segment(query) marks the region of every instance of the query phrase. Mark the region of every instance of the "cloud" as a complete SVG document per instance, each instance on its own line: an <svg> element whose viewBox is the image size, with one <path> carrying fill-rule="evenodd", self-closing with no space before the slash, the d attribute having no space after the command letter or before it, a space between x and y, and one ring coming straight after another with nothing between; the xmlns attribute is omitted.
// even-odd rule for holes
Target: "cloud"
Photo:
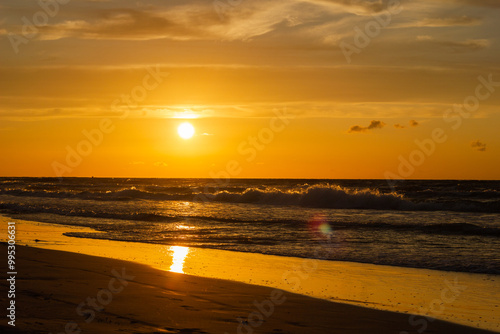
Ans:
<svg viewBox="0 0 500 334"><path fill-rule="evenodd" d="M485 39L470 39L463 41L436 40L429 36L418 36L417 41L424 43L430 43L433 45L444 47L455 53L459 53L472 51L476 51L488 48L491 44L489 40Z"/></svg>
<svg viewBox="0 0 500 334"><path fill-rule="evenodd" d="M24 57L14 57L6 51L1 67L13 67L1 72L2 108L0 118L12 111L9 117L52 118L93 116L91 110L106 110L114 97L131 90L125 83L135 84L141 73L134 77L132 71L141 71L149 64L160 64L173 74L161 89L166 93L152 93L147 105L141 106L147 117L172 117L185 111L168 106L182 105L186 101L211 106L214 111L203 112L199 117L226 115L230 117L251 116L262 111L264 104L298 101L312 105L311 110L301 109L304 114L334 116L370 119L403 119L407 117L435 117L444 107L440 104L455 101L454 96L462 96L474 73L490 71L497 57L496 45L476 53L495 41L495 34L485 32L486 27L468 27L461 29L418 28L414 29L394 29L398 23L421 22L428 16L434 25L452 24L471 24L475 20L469 16L481 17L493 32L500 23L492 19L496 12L490 8L479 8L463 17L459 6L429 2L419 4L406 2L403 14L394 17L390 25L352 66L347 66L338 44L341 39L352 43L356 25L363 30L371 18L352 14L347 9L375 12L383 7L384 1L311 0L279 2L257 0L239 4L221 21L211 3L199 0L154 2L154 6L112 0L84 7L80 1L68 3L45 27L40 27L40 39L61 39L56 42L36 41L37 48L26 48ZM22 22L18 17L33 15L30 10L12 5L0 27L0 32L19 29ZM261 103L249 112L229 109L234 105L247 105ZM47 109L56 104L63 112L27 112L28 109ZM31 90L27 91L19 82L30 82ZM34 51L47 50L43 59ZM364 125L352 131L363 132ZM212 84L200 78L211 78ZM81 91L85 92L85 100L79 95ZM405 106L392 101L405 101ZM37 72L28 72L37 65ZM103 43L104 39L117 41ZM134 117L140 111L132 110ZM5 103L8 98L8 111Z"/></svg>
<svg viewBox="0 0 500 334"><path fill-rule="evenodd" d="M348 131L348 133L359 132L366 132L367 130L367 128L361 127L357 125L353 126L352 125Z"/></svg>
<svg viewBox="0 0 500 334"><path fill-rule="evenodd" d="M132 165L142 165L146 164L142 161L133 161L128 164Z"/></svg>
<svg viewBox="0 0 500 334"><path fill-rule="evenodd" d="M432 18L426 18L418 22L415 26L422 27L441 27L464 26L476 26L482 24L482 19L477 17L470 17L465 15L463 16L454 17Z"/></svg>
<svg viewBox="0 0 500 334"><path fill-rule="evenodd" d="M437 42L444 46L451 48L454 52L463 52L481 50L486 48L490 46L490 42L486 39L468 39L470 40L456 42L454 41L447 41Z"/></svg>
<svg viewBox="0 0 500 334"><path fill-rule="evenodd" d="M373 119L367 127L362 127L358 125L353 126L352 125L348 131L348 133L359 132L367 132L370 130L375 129L379 129L383 128L386 124L380 121L374 120Z"/></svg>
<svg viewBox="0 0 500 334"><path fill-rule="evenodd" d="M409 123L409 127L415 127L419 126L419 122L418 122L414 120L410 120ZM394 124L394 127L397 129L404 129L407 127L403 125L402 125L398 123L399 124Z"/></svg>
<svg viewBox="0 0 500 334"><path fill-rule="evenodd" d="M255 4L247 4L243 6L235 6L230 16L225 20L221 20L211 2L191 1L184 3L176 1L160 4L137 7L133 5L129 7L121 2L107 1L102 5L88 6L78 15L73 12L80 10L73 7L74 3L66 7L67 11L60 14L45 25L38 27L38 40L56 40L66 38L72 38L90 40L116 40L127 41L165 39L180 41L195 40L229 40L246 39L266 33L274 29L276 25L285 20L272 13L280 11L264 1L259 1ZM17 34L22 34L22 25L14 20L8 27L8 31ZM283 6L283 11L288 13L291 9L291 5ZM0 23L0 35L8 33ZM9 8L14 13L16 8Z"/></svg>
<svg viewBox="0 0 500 334"><path fill-rule="evenodd" d="M346 11L349 12L360 15L364 15L378 13L387 9L389 1L387 0L310 0L307 2L321 4L332 6L340 7Z"/></svg>
<svg viewBox="0 0 500 334"><path fill-rule="evenodd" d="M383 128L385 125L386 124L380 121L372 120L369 125L368 128L369 129L374 129Z"/></svg>
<svg viewBox="0 0 500 334"><path fill-rule="evenodd" d="M416 37L417 41L425 41L432 40L433 38L432 36L426 35L420 35Z"/></svg>
<svg viewBox="0 0 500 334"><path fill-rule="evenodd" d="M210 14L210 12L202 13L198 12L198 17L194 18L190 12L183 12L184 18L164 13L157 13L139 9L127 8L113 8L115 9L95 10L95 18L87 18L87 20L69 20L59 23L40 27L41 39L46 40L51 40L69 37L73 37L85 39L122 40L143 40L165 38L180 40L193 39L193 38L200 39L211 36L207 29L201 29L199 25L195 24L198 20L204 27L218 22L215 13Z"/></svg>
<svg viewBox="0 0 500 334"><path fill-rule="evenodd" d="M367 17L383 12L391 2L390 0L298 0L284 1L258 0L241 2L224 0L223 3L230 7L222 21L211 1L191 0L186 1L176 0L147 4L143 2L110 0L94 2L89 6L82 6L77 2L71 2L55 17L50 19L46 26L40 27L37 38L43 41L64 39L93 40L116 40L120 42L112 45L120 45L130 41L142 41L163 39L177 41L168 46L174 54L178 42L193 44L185 48L207 48L206 40L227 43L234 43L235 49L247 47L237 43L244 40L256 50L283 49L307 50L308 56L330 51L333 45L337 46L340 40L353 37L355 25L363 28L366 24ZM419 5L404 3L404 15L394 17L391 23L391 28L417 26L439 27L479 25L483 20L488 22L489 13L483 13L478 10L474 17L466 15L459 15L449 12L449 4L428 6L423 15ZM388 54L409 52L404 48L395 48L399 36L392 36L404 33L396 29L387 29L385 35L395 42L386 45ZM5 27L0 23L0 35L8 31L18 34L22 31L21 20L8 19ZM457 52L476 50L488 46L466 42L446 46ZM14 17L23 13L17 7L10 5L6 10L6 16ZM448 39L459 38L452 31ZM148 57L154 58L158 53L151 52ZM23 9L28 17L32 13L27 9ZM406 34L401 41L408 40ZM300 55L305 57L306 53L301 51ZM481 36L476 33L469 36ZM210 59L218 59L215 55ZM233 57L238 60L244 58Z"/></svg>
<svg viewBox="0 0 500 334"><path fill-rule="evenodd" d="M166 39L181 41L202 41L209 40L226 41L245 40L266 34L275 30L289 31L296 36L296 32L292 28L310 19L315 21L321 13L321 6L316 5L316 11L311 13L300 8L305 2L294 1L279 3L262 0L233 6L222 21L212 2L205 2L193 0L185 3L178 1L170 2L137 8L134 6L126 8L121 3L110 1L106 8L99 6L87 8L84 14L71 16L58 16L58 21L52 21L48 24L39 28L39 40L55 40L65 38L73 38L89 40L120 40L124 41ZM12 26L10 30L16 33L21 33L22 26L18 24Z"/></svg>
<svg viewBox="0 0 500 334"><path fill-rule="evenodd" d="M473 149L477 151L482 152L486 151L486 144L480 141L480 140L476 140L472 142L470 144Z"/></svg>
<svg viewBox="0 0 500 334"><path fill-rule="evenodd" d="M472 6L481 7L500 8L500 2L497 0L448 0L449 2L458 3L464 4Z"/></svg>
<svg viewBox="0 0 500 334"><path fill-rule="evenodd" d="M167 167L168 165L167 163L163 162L155 162L154 165L156 167Z"/></svg>

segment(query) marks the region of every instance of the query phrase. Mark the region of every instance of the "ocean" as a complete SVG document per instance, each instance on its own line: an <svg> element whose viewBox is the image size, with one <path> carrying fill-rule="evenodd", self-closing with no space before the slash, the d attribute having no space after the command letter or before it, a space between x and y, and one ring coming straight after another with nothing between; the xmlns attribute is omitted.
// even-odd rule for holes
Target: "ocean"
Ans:
<svg viewBox="0 0 500 334"><path fill-rule="evenodd" d="M95 229L95 233L69 232L65 235L77 238L102 239L218 249L276 255L286 257L319 258L325 260L354 262L473 273L500 274L500 181L404 180L391 185L384 180L340 180L234 179L226 181L207 179L36 178L0 178L0 212L13 218L66 225L86 226ZM328 252L316 253L318 244L327 245Z"/></svg>

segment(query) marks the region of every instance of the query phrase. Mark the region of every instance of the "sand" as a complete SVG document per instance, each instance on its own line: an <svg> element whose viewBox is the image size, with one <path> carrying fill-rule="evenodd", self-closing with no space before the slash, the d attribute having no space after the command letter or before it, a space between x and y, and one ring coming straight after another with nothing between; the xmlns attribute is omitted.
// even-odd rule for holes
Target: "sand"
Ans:
<svg viewBox="0 0 500 334"><path fill-rule="evenodd" d="M437 320L425 322L423 317L418 324L410 324L408 315L331 302L266 287L163 271L138 263L66 252L18 246L17 253L16 308L16 324L15 333L79 333L138 333L401 333L415 333L427 326L425 333L491 333L486 331L453 324ZM7 280L2 280L2 305L6 305ZM5 319L1 326L2 333L10 332ZM1 244L0 253L6 254L6 244ZM92 299L96 302L92 308ZM79 315L77 309L81 305Z"/></svg>
<svg viewBox="0 0 500 334"><path fill-rule="evenodd" d="M96 234L94 230L85 227L60 225L15 219L18 243L35 247L65 251L141 263L161 270L187 274L200 277L224 279L244 283L270 287L325 300L388 311L408 314L408 322L412 322L417 330L422 330L428 321L423 316L447 321L467 326L500 332L500 277L493 275L473 274L387 266L337 261L326 261L198 248L69 237L62 234L80 232ZM2 225L14 219L0 216L0 221L5 220ZM421 317L410 318L409 314L417 314Z"/></svg>

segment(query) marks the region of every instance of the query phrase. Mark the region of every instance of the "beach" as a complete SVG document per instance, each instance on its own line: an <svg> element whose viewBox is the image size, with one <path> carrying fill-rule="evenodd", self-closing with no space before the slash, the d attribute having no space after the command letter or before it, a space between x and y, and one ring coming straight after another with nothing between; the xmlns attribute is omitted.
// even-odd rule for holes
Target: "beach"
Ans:
<svg viewBox="0 0 500 334"><path fill-rule="evenodd" d="M415 334L421 326L412 326L408 320L408 315L331 302L270 288L163 271L136 263L73 253L18 246L17 258L18 276L16 283L16 327L9 329L3 324L2 333L59 333L63 332L82 333L295 333L400 333L404 331ZM485 331L436 320L427 322L426 333L489 333ZM0 248L2 253L6 253L6 245L2 244ZM2 294L1 298L4 305L6 295ZM1 283L6 288L6 280Z"/></svg>
<svg viewBox="0 0 500 334"><path fill-rule="evenodd" d="M88 232L89 228L42 223L1 217L3 227L10 221L16 222L16 331L31 333L77 333L80 326L83 333L112 333L118 331L130 333L406 333L477 333L498 332L498 281L495 275L470 274L333 261L294 258L208 249L69 237L63 233ZM90 307L87 297L102 302L95 308ZM2 244L1 252L6 254L6 245ZM6 292L0 297L6 301Z"/></svg>

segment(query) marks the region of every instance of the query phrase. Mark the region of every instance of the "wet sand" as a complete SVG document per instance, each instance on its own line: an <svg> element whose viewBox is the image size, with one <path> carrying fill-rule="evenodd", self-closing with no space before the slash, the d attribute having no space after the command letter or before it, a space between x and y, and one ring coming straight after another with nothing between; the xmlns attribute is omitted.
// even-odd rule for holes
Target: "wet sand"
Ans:
<svg viewBox="0 0 500 334"><path fill-rule="evenodd" d="M444 322L439 320L427 321L420 317L420 322L411 324L408 315L331 302L270 288L217 279L206 278L164 271L133 262L37 248L17 246L16 311L16 333L78 333L78 329L83 333L399 333L418 333L426 323L425 333L491 333L486 331ZM11 332L4 321L1 329L3 333ZM6 291L8 281L2 280L2 291ZM6 254L6 244L1 244L0 253ZM6 305L6 293L1 294L2 305Z"/></svg>
<svg viewBox="0 0 500 334"><path fill-rule="evenodd" d="M187 274L199 277L223 279L244 283L269 287L330 301L388 311L407 314L407 321L414 324L413 328L421 331L430 321L426 317L438 319L467 326L500 332L500 284L498 276L385 266L349 262L329 261L306 259L198 248L69 237L62 234L68 232L100 233L88 228L35 222L15 219L18 244L33 246L39 248L51 249L141 263L160 270ZM4 225L6 226L7 217L0 217L0 221L5 220ZM410 319L410 314L420 315ZM320 252L322 247L318 245Z"/></svg>

